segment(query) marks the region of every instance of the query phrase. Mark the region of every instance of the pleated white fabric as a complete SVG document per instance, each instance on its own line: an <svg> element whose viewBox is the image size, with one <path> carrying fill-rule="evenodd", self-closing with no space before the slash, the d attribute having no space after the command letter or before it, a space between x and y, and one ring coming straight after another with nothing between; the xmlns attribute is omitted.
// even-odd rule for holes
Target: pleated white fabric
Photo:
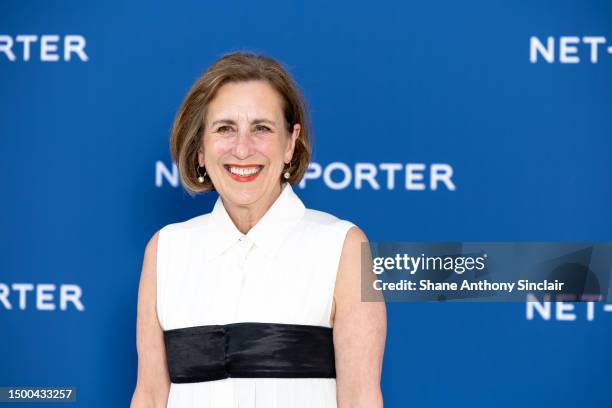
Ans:
<svg viewBox="0 0 612 408"><path fill-rule="evenodd" d="M162 228L158 240L157 263L157 315L163 330L205 325L241 322L261 322L314 325L329 327L335 281L341 252L346 234L354 224L324 212L306 208L289 183L285 183L278 198L259 221L244 235L235 227L219 196L211 213L201 215L183 222L170 224ZM171 384L167 408L315 408L336 408L336 379L324 378L228 378L222 380L193 383Z"/></svg>

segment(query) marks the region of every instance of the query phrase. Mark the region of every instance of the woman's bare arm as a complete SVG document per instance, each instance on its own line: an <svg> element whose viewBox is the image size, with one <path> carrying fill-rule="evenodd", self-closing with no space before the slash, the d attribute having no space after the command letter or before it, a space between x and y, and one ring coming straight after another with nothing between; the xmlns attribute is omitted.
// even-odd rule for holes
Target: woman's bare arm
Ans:
<svg viewBox="0 0 612 408"><path fill-rule="evenodd" d="M130 408L166 408L170 383L165 353L165 347L163 337L163 332L158 320L156 306L157 276L156 272L157 244L159 232L156 232L146 246L139 286L137 312L137 325L136 340L138 359L138 371L136 387L131 402Z"/></svg>
<svg viewBox="0 0 612 408"><path fill-rule="evenodd" d="M339 408L383 408L383 399L380 385L386 332L386 307L384 301L366 302L361 302L361 245L369 242L361 229L353 226L347 234L342 251L334 294L335 305L333 331L336 360L337 403ZM371 255L368 250L367 255L368 264L371 264Z"/></svg>

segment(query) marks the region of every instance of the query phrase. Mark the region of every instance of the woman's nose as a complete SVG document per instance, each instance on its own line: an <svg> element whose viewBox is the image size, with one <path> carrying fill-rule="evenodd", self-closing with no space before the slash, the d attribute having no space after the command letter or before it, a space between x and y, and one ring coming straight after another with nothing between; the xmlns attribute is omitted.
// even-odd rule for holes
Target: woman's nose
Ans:
<svg viewBox="0 0 612 408"><path fill-rule="evenodd" d="M250 130L246 129L247 130L239 130L233 147L233 154L237 157L241 158L245 158L249 156L252 152L253 144L252 136Z"/></svg>

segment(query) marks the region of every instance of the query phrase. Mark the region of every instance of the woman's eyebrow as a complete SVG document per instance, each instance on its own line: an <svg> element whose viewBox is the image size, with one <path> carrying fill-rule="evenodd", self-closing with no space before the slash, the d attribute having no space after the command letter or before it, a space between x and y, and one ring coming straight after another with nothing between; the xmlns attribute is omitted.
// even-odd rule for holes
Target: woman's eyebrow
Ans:
<svg viewBox="0 0 612 408"><path fill-rule="evenodd" d="M262 118L260 119L255 119L251 122L252 124L265 123L271 124L272 126L276 126L276 123L273 121L266 119Z"/></svg>
<svg viewBox="0 0 612 408"><path fill-rule="evenodd" d="M234 124L235 126L236 122L234 120L230 119L218 119L220 120L216 120L211 123L211 127L216 125L217 124Z"/></svg>

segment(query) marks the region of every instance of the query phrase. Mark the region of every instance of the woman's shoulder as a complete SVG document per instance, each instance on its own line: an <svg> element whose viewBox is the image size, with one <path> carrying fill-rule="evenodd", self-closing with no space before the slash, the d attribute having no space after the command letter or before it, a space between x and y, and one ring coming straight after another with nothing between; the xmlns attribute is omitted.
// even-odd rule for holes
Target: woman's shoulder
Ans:
<svg viewBox="0 0 612 408"><path fill-rule="evenodd" d="M339 217L335 215L325 211L308 208L306 208L303 220L304 223L315 227L326 228L330 228L343 230L347 230L356 225L352 221L345 219Z"/></svg>
<svg viewBox="0 0 612 408"><path fill-rule="evenodd" d="M205 214L201 214L185 220L166 224L161 228L160 227L159 234L164 233L164 234L181 232L190 231L197 229L205 228L210 218L211 213L207 213Z"/></svg>
<svg viewBox="0 0 612 408"><path fill-rule="evenodd" d="M363 230L355 223L349 220L324 211L307 208L303 220L304 229L312 234L312 238L319 248L322 246L343 257L348 257L359 256L362 242L367 244L368 240Z"/></svg>

